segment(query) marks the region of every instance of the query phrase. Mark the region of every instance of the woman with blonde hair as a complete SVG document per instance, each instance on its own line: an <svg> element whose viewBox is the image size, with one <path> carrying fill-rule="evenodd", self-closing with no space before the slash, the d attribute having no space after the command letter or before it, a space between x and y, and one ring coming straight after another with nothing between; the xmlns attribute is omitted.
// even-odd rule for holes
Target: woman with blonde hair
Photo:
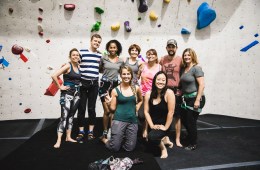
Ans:
<svg viewBox="0 0 260 170"><path fill-rule="evenodd" d="M194 50L190 48L188 48L183 51L182 58L182 60L183 68L181 72L180 82L181 88L183 95L183 100L181 112L181 120L186 129L187 129L188 135L189 144L184 148L187 150L195 150L197 147L197 120L200 113L205 104L204 87L205 87L204 80L204 73L201 68L202 67L198 66L198 61L197 56Z"/></svg>

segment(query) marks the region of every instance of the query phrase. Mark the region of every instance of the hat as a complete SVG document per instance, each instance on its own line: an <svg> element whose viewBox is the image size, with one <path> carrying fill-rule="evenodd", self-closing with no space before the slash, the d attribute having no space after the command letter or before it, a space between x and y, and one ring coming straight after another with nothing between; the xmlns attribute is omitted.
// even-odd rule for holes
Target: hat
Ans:
<svg viewBox="0 0 260 170"><path fill-rule="evenodd" d="M171 44L175 46L176 48L177 46L177 41L175 39L171 39L167 41L167 46Z"/></svg>

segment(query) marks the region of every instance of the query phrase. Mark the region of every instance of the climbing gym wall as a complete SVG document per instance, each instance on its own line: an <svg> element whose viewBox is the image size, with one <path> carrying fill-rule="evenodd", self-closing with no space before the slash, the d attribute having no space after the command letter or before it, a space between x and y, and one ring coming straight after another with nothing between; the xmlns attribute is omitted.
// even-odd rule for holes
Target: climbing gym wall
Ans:
<svg viewBox="0 0 260 170"><path fill-rule="evenodd" d="M52 118L60 117L59 92L52 96L55 93L46 90L52 82L51 75L54 71L60 68L62 64L68 62L68 54L70 49L74 48L83 49L89 47L90 36L94 33L99 33L103 38L100 50L104 54L106 42L112 39L117 39L122 43L123 51L120 57L128 57L128 47L134 43L139 44L142 49L140 59L146 60L145 53L149 48L155 48L160 56L167 54L165 47L167 39L174 38L178 43L177 55L181 55L184 49L190 47L196 51L201 65L205 74L205 93L207 101L202 114L208 113L226 115L260 120L260 59L259 55L260 51L259 40L260 21L257 16L260 16L260 1L256 0L138 0L90 0L86 1L58 0L0 0L0 7L0 120L19 119ZM100 99L97 99L97 116L101 117L103 113Z"/></svg>

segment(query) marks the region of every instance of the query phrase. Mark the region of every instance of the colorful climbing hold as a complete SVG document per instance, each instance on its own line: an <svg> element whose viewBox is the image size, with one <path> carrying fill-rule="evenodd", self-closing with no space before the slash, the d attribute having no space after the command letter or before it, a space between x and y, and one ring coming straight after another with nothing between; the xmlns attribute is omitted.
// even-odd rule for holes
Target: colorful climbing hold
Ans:
<svg viewBox="0 0 260 170"><path fill-rule="evenodd" d="M20 58L25 62L29 61L28 60L28 58L22 54L20 54Z"/></svg>
<svg viewBox="0 0 260 170"><path fill-rule="evenodd" d="M190 32L187 28L182 28L181 33L182 34L191 34L191 30Z"/></svg>
<svg viewBox="0 0 260 170"><path fill-rule="evenodd" d="M131 32L132 29L130 27L130 22L129 21L125 21L124 24L126 32Z"/></svg>
<svg viewBox="0 0 260 170"><path fill-rule="evenodd" d="M105 13L104 12L104 10L99 7L95 7L95 11L99 14Z"/></svg>
<svg viewBox="0 0 260 170"><path fill-rule="evenodd" d="M50 40L48 39L47 38L46 43L50 43Z"/></svg>
<svg viewBox="0 0 260 170"><path fill-rule="evenodd" d="M0 65L1 63L4 67L8 67L9 66L9 62L6 60L5 59L3 56L0 60Z"/></svg>
<svg viewBox="0 0 260 170"><path fill-rule="evenodd" d="M154 11L151 11L149 15L150 19L153 21L157 20L158 18L158 17Z"/></svg>
<svg viewBox="0 0 260 170"><path fill-rule="evenodd" d="M158 27L161 27L161 24L158 24Z"/></svg>
<svg viewBox="0 0 260 170"><path fill-rule="evenodd" d="M12 81L11 80L13 79L9 77L8 80Z"/></svg>
<svg viewBox="0 0 260 170"><path fill-rule="evenodd" d="M146 12L148 9L147 0L138 0L140 1L138 9L139 12L142 13Z"/></svg>
<svg viewBox="0 0 260 170"><path fill-rule="evenodd" d="M112 25L111 26L111 30L114 31L118 31L120 28L120 23L118 22Z"/></svg>
<svg viewBox="0 0 260 170"><path fill-rule="evenodd" d="M42 8L38 8L39 11L42 12L43 12L43 9Z"/></svg>
<svg viewBox="0 0 260 170"><path fill-rule="evenodd" d="M75 4L64 4L64 9L69 11L73 11L75 8Z"/></svg>
<svg viewBox="0 0 260 170"><path fill-rule="evenodd" d="M259 43L256 39L255 41L254 41L245 47L240 50L241 52L245 52L251 48Z"/></svg>
<svg viewBox="0 0 260 170"><path fill-rule="evenodd" d="M42 17L38 17L38 21L42 21L43 20Z"/></svg>
<svg viewBox="0 0 260 170"><path fill-rule="evenodd" d="M40 36L43 36L43 32L42 31L38 33Z"/></svg>
<svg viewBox="0 0 260 170"><path fill-rule="evenodd" d="M101 22L99 21L97 21L92 27L91 32L95 31L99 31L101 26Z"/></svg>
<svg viewBox="0 0 260 170"><path fill-rule="evenodd" d="M30 110L32 109L28 108L24 110L24 113L30 113L32 111Z"/></svg>
<svg viewBox="0 0 260 170"><path fill-rule="evenodd" d="M0 51L1 51L3 46L1 44L0 47Z"/></svg>
<svg viewBox="0 0 260 170"><path fill-rule="evenodd" d="M239 28L239 29L243 29L244 27L242 24Z"/></svg>
<svg viewBox="0 0 260 170"><path fill-rule="evenodd" d="M257 33L253 36L258 37L260 35ZM1 50L0 49L0 51L1 51Z"/></svg>
<svg viewBox="0 0 260 170"><path fill-rule="evenodd" d="M141 17L138 17L138 20L141 20Z"/></svg>
<svg viewBox="0 0 260 170"><path fill-rule="evenodd" d="M23 48L22 47L17 45L16 43L15 45L13 45L11 50L13 54L18 55L22 53L23 52Z"/></svg>
<svg viewBox="0 0 260 170"><path fill-rule="evenodd" d="M210 7L207 2L203 2L199 7L197 10L197 29L201 29L208 26L210 24L214 21L216 17L216 13L215 10Z"/></svg>

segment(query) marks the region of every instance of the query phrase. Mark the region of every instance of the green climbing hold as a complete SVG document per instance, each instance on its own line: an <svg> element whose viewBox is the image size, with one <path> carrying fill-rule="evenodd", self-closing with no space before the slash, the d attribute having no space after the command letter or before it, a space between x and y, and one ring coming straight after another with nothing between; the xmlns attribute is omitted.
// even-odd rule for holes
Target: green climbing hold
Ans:
<svg viewBox="0 0 260 170"><path fill-rule="evenodd" d="M105 13L104 12L104 10L99 7L95 7L95 11L99 14Z"/></svg>
<svg viewBox="0 0 260 170"><path fill-rule="evenodd" d="M101 22L99 21L97 21L92 27L91 32L95 31L99 31L101 26Z"/></svg>

